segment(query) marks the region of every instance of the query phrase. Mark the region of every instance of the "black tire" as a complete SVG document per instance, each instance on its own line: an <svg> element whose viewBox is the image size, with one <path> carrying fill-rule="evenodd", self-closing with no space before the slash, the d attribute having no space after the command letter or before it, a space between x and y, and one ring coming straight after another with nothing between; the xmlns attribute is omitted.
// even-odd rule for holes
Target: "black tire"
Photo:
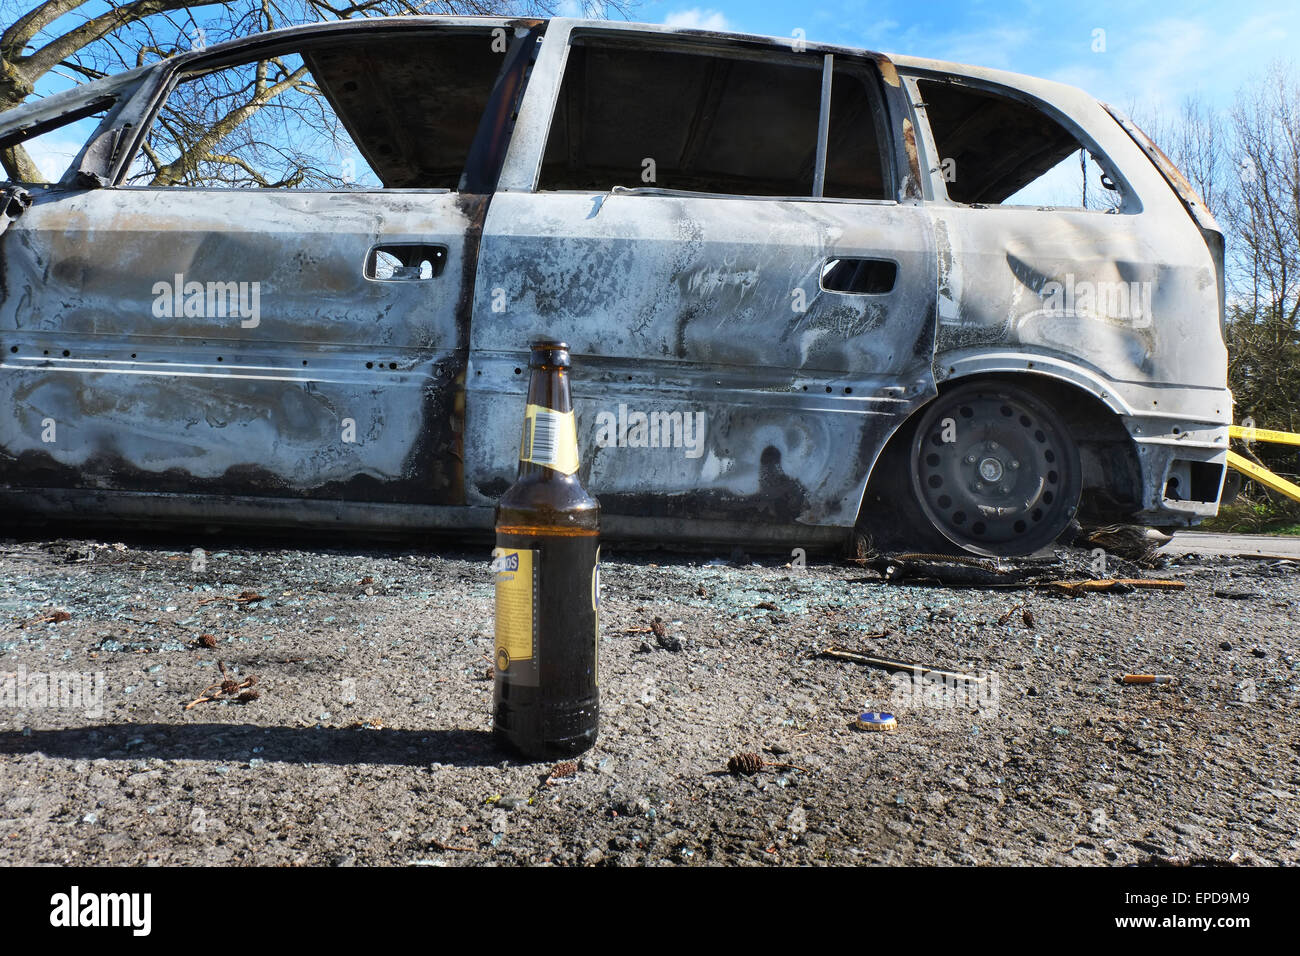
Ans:
<svg viewBox="0 0 1300 956"><path fill-rule="evenodd" d="M933 529L961 549L978 554L1009 557L1029 555L1050 545L1070 527L1078 509L1082 480L1078 448L1059 415L1031 391L1003 382L977 382L943 393L923 412L910 443L911 487L913 501Z"/></svg>
<svg viewBox="0 0 1300 956"><path fill-rule="evenodd" d="M890 440L873 467L856 528L860 542L860 550L873 554L908 552L959 554L961 550L932 528L916 501L912 487L911 447L920 415L914 415L904 423Z"/></svg>

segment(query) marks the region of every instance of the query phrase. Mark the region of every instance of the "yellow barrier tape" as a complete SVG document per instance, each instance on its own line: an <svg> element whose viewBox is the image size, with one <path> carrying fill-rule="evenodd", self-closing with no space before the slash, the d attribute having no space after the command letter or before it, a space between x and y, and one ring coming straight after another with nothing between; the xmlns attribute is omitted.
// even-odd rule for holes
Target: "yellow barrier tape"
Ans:
<svg viewBox="0 0 1300 956"><path fill-rule="evenodd" d="M1227 464L1236 470L1254 479L1268 488L1295 500L1300 502L1300 487L1230 450L1227 453Z"/></svg>
<svg viewBox="0 0 1300 956"><path fill-rule="evenodd" d="M1249 442L1254 441L1300 446L1300 434L1286 432L1260 428L1248 428L1231 424L1229 428L1230 437L1245 440Z"/></svg>

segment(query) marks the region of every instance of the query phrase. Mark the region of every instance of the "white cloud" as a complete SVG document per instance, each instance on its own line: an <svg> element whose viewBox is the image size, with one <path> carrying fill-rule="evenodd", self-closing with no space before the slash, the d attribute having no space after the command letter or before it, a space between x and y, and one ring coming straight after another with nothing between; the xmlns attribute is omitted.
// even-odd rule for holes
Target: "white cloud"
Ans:
<svg viewBox="0 0 1300 956"><path fill-rule="evenodd" d="M663 21L666 26L677 28L700 29L719 31L727 31L733 29L726 16L720 11L695 7L690 9L673 12L668 14Z"/></svg>
<svg viewBox="0 0 1300 956"><path fill-rule="evenodd" d="M43 182L55 182L66 171L84 144L84 139L52 138L48 135L30 140L24 144L29 156L43 175Z"/></svg>
<svg viewBox="0 0 1300 956"><path fill-rule="evenodd" d="M1228 106L1235 89L1286 47L1286 18L1277 12L1222 23L1184 17L1156 20L1134 28L1131 35L1113 30L1107 36L1107 53L1081 56L1047 76L1081 87L1098 97L1126 108L1128 103L1159 111L1174 109L1185 96L1199 91L1208 94L1213 106Z"/></svg>
<svg viewBox="0 0 1300 956"><path fill-rule="evenodd" d="M998 69L1011 69L1019 53L1032 44L1036 36L1034 28L1019 25L1013 25L951 32L944 35L928 37L925 48L931 51L921 55L937 59ZM903 36L910 41L909 31Z"/></svg>

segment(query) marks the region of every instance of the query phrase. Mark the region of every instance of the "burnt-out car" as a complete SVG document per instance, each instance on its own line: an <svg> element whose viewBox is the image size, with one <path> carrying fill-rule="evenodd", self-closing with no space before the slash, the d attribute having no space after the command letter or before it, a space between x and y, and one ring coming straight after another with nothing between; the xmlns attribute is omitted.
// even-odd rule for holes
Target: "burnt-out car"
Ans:
<svg viewBox="0 0 1300 956"><path fill-rule="evenodd" d="M1216 513L1232 408L1223 335L1222 234L1179 171L1122 114L1067 86L1008 73L785 39L572 19L409 18L353 21L282 30L173 57L0 114L0 150L23 149L51 181L7 183L0 239L0 397L0 490L5 515L352 529L483 529L515 473L530 340L557 337L571 345L583 477L612 537L823 548L849 545L855 532L939 540L981 553L1024 554L1051 543L1077 518L1176 526Z"/></svg>

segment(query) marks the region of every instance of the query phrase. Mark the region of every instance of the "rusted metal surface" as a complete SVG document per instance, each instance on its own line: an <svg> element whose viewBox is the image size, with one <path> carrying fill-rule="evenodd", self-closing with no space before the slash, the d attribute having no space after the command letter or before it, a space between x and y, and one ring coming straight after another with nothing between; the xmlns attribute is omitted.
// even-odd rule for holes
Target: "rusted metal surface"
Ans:
<svg viewBox="0 0 1300 956"><path fill-rule="evenodd" d="M15 412L0 420L0 500L54 515L84 506L104 515L399 528L488 527L491 507L514 475L529 340L562 337L572 347L583 476L616 535L823 544L848 540L874 466L892 435L948 381L995 372L1064 381L1097 397L1131 436L1143 487L1136 517L1165 525L1213 513L1218 497L1186 498L1195 466L1223 462L1232 405L1219 326L1221 269L1204 221L1192 217L1156 162L1100 104L1075 89L1009 74L811 43L604 22L418 18L358 21L276 32L147 67L0 115L0 138L43 126L94 101L113 105L58 188L40 188L0 238L0 400ZM459 188L323 192L119 187L137 139L174 77L196 64L233 63L292 41L448 27L489 31L499 26L511 42ZM654 188L548 191L536 187L572 38L609 35L744 53L850 58L877 71L893 190L884 201L711 195ZM949 201L915 79L953 76L1041 103L1114 165L1128 200L1120 213L974 207ZM405 243L445 248L445 266L435 280L373 281L362 273L371 248ZM1048 306L1055 285L1139 288L1143 314L1065 314ZM891 261L898 277L889 291L864 296L823 290L823 271L837 258ZM257 314L185 314L190 283L258 284ZM622 440L635 416L698 427L671 447ZM181 289L172 309L159 305L158 283Z"/></svg>

